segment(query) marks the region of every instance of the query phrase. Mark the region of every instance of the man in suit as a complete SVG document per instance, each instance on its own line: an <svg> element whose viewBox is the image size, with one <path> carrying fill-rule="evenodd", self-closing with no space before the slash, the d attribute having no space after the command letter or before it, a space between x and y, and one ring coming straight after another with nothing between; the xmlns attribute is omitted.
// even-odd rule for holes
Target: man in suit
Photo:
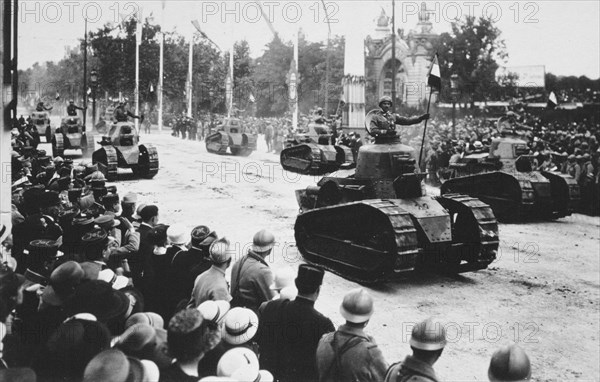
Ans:
<svg viewBox="0 0 600 382"><path fill-rule="evenodd" d="M324 334L335 331L332 321L313 308L318 297L324 274L323 270L303 263L299 268L295 283L298 290L298 294L295 300L280 299L268 302L262 305L259 310L260 322L257 339L261 353L261 366L272 373L276 380L287 381L318 381L316 362L316 351L319 340Z"/></svg>
<svg viewBox="0 0 600 382"><path fill-rule="evenodd" d="M134 261L131 262L132 276L134 284L137 287L144 293L147 285L151 285L154 275L152 267L150 263L154 248L153 241L149 234L153 227L157 225L159 220L159 216L158 207L154 205L147 205L141 209L140 214L141 222L138 230L140 237L139 251Z"/></svg>

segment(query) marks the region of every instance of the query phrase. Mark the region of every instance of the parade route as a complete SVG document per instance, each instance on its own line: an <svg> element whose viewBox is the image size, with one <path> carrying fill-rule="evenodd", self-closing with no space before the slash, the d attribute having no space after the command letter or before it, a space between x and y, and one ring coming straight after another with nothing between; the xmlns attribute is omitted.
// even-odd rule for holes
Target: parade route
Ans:
<svg viewBox="0 0 600 382"><path fill-rule="evenodd" d="M486 381L490 355L501 345L516 341L530 356L536 381L595 380L600 368L593 360L599 357L599 340L598 335L600 284L599 280L600 222L598 217L575 214L558 221L500 225L501 244L498 259L486 270L454 276L411 274L389 283L368 288L375 299L375 313L366 329L375 339L389 363L398 362L411 351L408 342L413 324L432 315L446 323L448 344L436 367L442 381ZM120 195L132 191L138 193L140 202L155 203L159 206L160 221L166 224L180 223L189 228L202 224L229 238L238 258L246 252L257 229L267 228L276 234L278 245L268 260L272 268L290 266L295 269L303 261L295 247L293 226L298 210L294 191L314 183L318 177L285 173L280 166L278 155L266 153L265 141L260 135L258 150L248 157L220 156L207 153L203 142L183 140L154 131L152 135L141 135L141 143L153 143L159 151L160 169L154 180L128 180L125 174L116 184ZM343 324L338 308L343 295L358 285L327 272L316 307L337 325ZM439 189L428 187L430 194L435 195Z"/></svg>

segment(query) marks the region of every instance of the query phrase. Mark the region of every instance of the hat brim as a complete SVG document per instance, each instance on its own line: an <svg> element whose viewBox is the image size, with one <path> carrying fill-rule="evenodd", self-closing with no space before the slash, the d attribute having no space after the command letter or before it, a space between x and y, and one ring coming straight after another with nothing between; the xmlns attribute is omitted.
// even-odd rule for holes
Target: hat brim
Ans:
<svg viewBox="0 0 600 382"><path fill-rule="evenodd" d="M253 244L252 246L252 250L255 252L265 252L273 248L274 247L274 243L272 243L264 246L260 246Z"/></svg>
<svg viewBox="0 0 600 382"><path fill-rule="evenodd" d="M259 323L257 315L252 311L252 317L250 321L251 326L244 332L238 335L227 332L226 325L222 325L222 339L226 342L232 345L240 345L245 343L253 339L257 332Z"/></svg>
<svg viewBox="0 0 600 382"><path fill-rule="evenodd" d="M412 337L409 341L409 345L414 348L422 350L431 351L439 350L444 348L446 344L445 340L441 343L427 343L415 340Z"/></svg>
<svg viewBox="0 0 600 382"><path fill-rule="evenodd" d="M118 274L115 281L112 285L113 289L118 290L120 290L124 288L129 284L129 280L127 277L119 275Z"/></svg>
<svg viewBox="0 0 600 382"><path fill-rule="evenodd" d="M360 315L351 313L346 310L342 305L340 308L340 313L345 320L350 322L357 323L363 323L369 320L372 315L372 313Z"/></svg>

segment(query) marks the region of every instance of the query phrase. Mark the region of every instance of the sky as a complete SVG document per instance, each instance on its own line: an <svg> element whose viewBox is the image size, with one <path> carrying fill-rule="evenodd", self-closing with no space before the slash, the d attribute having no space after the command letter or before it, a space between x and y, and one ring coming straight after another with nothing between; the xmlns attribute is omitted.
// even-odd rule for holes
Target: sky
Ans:
<svg viewBox="0 0 600 382"><path fill-rule="evenodd" d="M182 1L166 0L162 16L162 1L29 1L20 1L19 50L19 69L26 69L36 62L57 61L64 56L66 47L78 45L78 39L83 38L86 16L89 30L94 30L107 23L116 23L141 9L143 17L151 16L168 31L176 31L188 37L193 31L191 21L197 19L205 33L223 50L228 50L233 41L245 39L249 42L253 58L260 56L273 35L264 17L260 13L255 1ZM585 75L593 79L600 78L600 2L596 0L582 1L510 1L466 1L426 1L427 8L432 11L433 32L442 33L450 30L450 22L461 16L469 15L493 17L501 31L509 56L506 66L544 65L546 71L559 75ZM326 41L329 32L322 0L286 1L272 1L262 0L262 7L277 33L285 40L291 40L299 27L309 41ZM374 32L376 20L383 8L390 17L392 12L392 1L325 1L328 11L332 35L366 36ZM415 28L418 21L417 11L421 1L398 1L395 6L396 27L408 31Z"/></svg>

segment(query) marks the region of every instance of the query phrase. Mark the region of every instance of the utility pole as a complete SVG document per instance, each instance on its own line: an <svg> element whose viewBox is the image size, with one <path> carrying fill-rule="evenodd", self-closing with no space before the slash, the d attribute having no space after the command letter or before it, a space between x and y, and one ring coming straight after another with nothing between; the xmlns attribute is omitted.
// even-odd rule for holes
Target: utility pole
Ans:
<svg viewBox="0 0 600 382"><path fill-rule="evenodd" d="M83 131L86 132L86 124L87 102L87 18L85 18L84 37L83 48L83 109L84 107L83 114Z"/></svg>
<svg viewBox="0 0 600 382"><path fill-rule="evenodd" d="M193 88L192 81L193 55L194 33L192 32L190 36L189 49L188 72L187 95L187 116L192 119L192 94Z"/></svg>
<svg viewBox="0 0 600 382"><path fill-rule="evenodd" d="M135 95L134 93L135 101L135 115L138 116L140 115L139 99L139 69L140 51L140 47L142 40L142 24L140 19L141 17L141 10L138 10L136 17L136 46L135 69ZM139 130L139 121L136 117L135 122L135 127L138 132Z"/></svg>
<svg viewBox="0 0 600 382"><path fill-rule="evenodd" d="M395 0L392 0L392 75L391 84L392 90L391 88L392 100L392 111L395 111L396 101L396 74L397 70L396 65L396 40L395 17Z"/></svg>
<svg viewBox="0 0 600 382"><path fill-rule="evenodd" d="M327 21L328 27L327 51L326 60L326 76L325 99L325 117L328 118L329 114L329 96L330 74L330 66L331 44L331 27L328 13L326 3L322 0L322 3Z"/></svg>
<svg viewBox="0 0 600 382"><path fill-rule="evenodd" d="M163 72L164 50L164 13L165 3L163 0L162 4L161 19L161 27L159 45L159 72L158 95L158 130L162 132L163 122Z"/></svg>

